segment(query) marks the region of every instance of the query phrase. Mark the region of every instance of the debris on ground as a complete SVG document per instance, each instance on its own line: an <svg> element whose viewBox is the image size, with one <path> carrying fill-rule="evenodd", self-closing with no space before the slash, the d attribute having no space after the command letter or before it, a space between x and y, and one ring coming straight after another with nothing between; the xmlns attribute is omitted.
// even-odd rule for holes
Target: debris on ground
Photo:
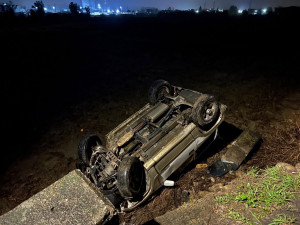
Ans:
<svg viewBox="0 0 300 225"><path fill-rule="evenodd" d="M197 164L196 167L197 169L206 168L209 166L206 164Z"/></svg>
<svg viewBox="0 0 300 225"><path fill-rule="evenodd" d="M211 174L215 176L222 176L232 170L236 170L239 167L249 154L259 143L261 139L261 135L256 131L252 130L249 126L242 133L230 146L227 150L224 155L222 155L220 160L214 163L209 169Z"/></svg>

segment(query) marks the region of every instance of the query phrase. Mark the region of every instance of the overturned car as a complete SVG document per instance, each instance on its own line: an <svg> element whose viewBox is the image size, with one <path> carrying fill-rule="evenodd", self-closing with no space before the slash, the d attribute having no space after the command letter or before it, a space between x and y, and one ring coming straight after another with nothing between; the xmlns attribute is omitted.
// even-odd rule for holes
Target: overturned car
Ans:
<svg viewBox="0 0 300 225"><path fill-rule="evenodd" d="M106 135L106 145L103 145L98 137L92 134L84 136L80 142L78 148L78 153L81 164L80 169L100 190L114 205L124 211L129 211L137 207L149 198L152 194L166 183L169 176L179 168L198 158L216 138L219 126L223 120L226 106L215 101L213 96L171 85L167 81L161 80L156 80L149 89L149 103Z"/></svg>

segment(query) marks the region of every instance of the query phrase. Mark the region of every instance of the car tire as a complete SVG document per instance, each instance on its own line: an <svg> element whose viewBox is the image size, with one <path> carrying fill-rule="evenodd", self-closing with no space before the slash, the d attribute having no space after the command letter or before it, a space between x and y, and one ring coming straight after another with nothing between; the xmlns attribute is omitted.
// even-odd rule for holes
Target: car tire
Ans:
<svg viewBox="0 0 300 225"><path fill-rule="evenodd" d="M101 145L101 141L99 137L97 135L93 134L88 134L90 135L85 135L81 140L78 146L78 154L79 158L85 165L89 166L90 160L92 153L92 148L98 145Z"/></svg>
<svg viewBox="0 0 300 225"><path fill-rule="evenodd" d="M173 95L173 90L169 82L164 80L157 80L150 86L148 94L150 104L154 105L155 104L160 100L163 100L166 95Z"/></svg>
<svg viewBox="0 0 300 225"><path fill-rule="evenodd" d="M211 123L215 121L219 114L219 104L215 101L214 97L210 95L205 95L207 96L203 96L199 102L195 105L192 111L192 120L199 125L199 126L204 127L211 125Z"/></svg>
<svg viewBox="0 0 300 225"><path fill-rule="evenodd" d="M136 198L141 197L145 190L145 173L144 168L141 161L138 158L129 156L130 157L125 157L121 162L118 168L117 175L117 185L120 193L122 197L126 198L124 199Z"/></svg>

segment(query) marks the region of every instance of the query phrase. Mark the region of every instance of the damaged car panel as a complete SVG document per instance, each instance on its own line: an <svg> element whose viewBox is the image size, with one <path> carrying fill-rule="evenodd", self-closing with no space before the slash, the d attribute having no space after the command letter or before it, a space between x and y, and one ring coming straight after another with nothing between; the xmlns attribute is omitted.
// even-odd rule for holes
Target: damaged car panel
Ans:
<svg viewBox="0 0 300 225"><path fill-rule="evenodd" d="M149 90L149 103L118 126L106 135L106 143L105 148L101 143L100 139L95 135L88 135L83 138L78 147L79 158L83 165L81 169L112 203L124 211L129 211L135 208L145 201L157 190L163 186L168 177L186 162L194 160L202 154L210 143L214 141L217 135L217 128L224 119L224 114L226 110L226 106L215 101L213 96L182 88L170 85L168 81L158 80L153 83Z"/></svg>

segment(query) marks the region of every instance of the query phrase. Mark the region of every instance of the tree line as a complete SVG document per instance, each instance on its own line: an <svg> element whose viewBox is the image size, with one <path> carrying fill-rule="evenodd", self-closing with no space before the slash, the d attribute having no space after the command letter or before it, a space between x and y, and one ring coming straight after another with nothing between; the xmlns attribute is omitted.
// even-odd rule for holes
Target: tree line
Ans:
<svg viewBox="0 0 300 225"><path fill-rule="evenodd" d="M0 4L0 15L3 16L7 17L11 17L15 16L15 13L18 6L11 1L7 2L9 3L4 3ZM29 15L33 17L43 17L45 14L45 6L43 2L44 1L35 1L31 7L31 8L29 11ZM70 2L69 7L70 13L73 15L77 15L83 12L83 11L80 6L76 3L72 2ZM90 9L89 7L85 7L85 13L89 15L90 15Z"/></svg>

